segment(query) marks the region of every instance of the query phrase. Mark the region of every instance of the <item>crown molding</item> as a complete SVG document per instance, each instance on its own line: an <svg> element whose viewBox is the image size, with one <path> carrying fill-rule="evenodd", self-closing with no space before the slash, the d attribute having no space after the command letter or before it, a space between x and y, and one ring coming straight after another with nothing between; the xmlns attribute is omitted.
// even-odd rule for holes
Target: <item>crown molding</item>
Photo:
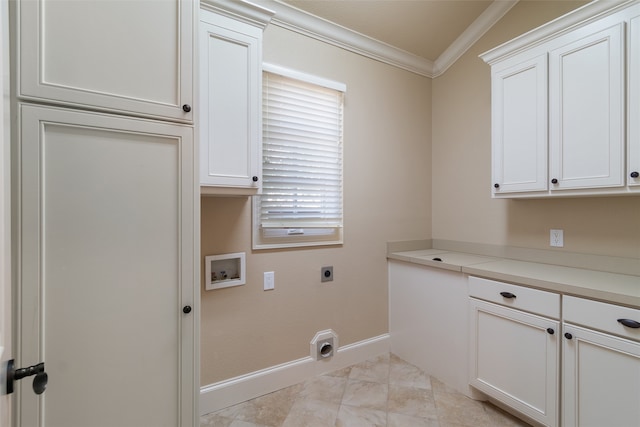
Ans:
<svg viewBox="0 0 640 427"><path fill-rule="evenodd" d="M436 59L432 77L436 77L442 74L452 65L469 49L520 0L495 0L446 50Z"/></svg>
<svg viewBox="0 0 640 427"><path fill-rule="evenodd" d="M433 66L433 62L374 39L291 6L275 0L261 0L259 2L275 12L272 24L304 35L378 61L382 62L425 76L431 77Z"/></svg>
<svg viewBox="0 0 640 427"><path fill-rule="evenodd" d="M496 0L445 50L435 62L418 56L321 18L317 17L278 0L253 0L275 12L271 23L275 25L384 63L430 78L436 77L444 72L458 59L483 35L516 4L518 0Z"/></svg>
<svg viewBox="0 0 640 427"><path fill-rule="evenodd" d="M201 8L216 13L226 16L233 19L253 25L263 30L270 22L275 12L259 5L242 0L201 0L200 3Z"/></svg>
<svg viewBox="0 0 640 427"><path fill-rule="evenodd" d="M481 54L479 57L489 64L494 64L495 62L516 54L521 51L544 42L544 41L575 29L579 25L585 25L595 20L614 13L631 5L640 3L638 0L595 0L558 18L528 32L518 37Z"/></svg>

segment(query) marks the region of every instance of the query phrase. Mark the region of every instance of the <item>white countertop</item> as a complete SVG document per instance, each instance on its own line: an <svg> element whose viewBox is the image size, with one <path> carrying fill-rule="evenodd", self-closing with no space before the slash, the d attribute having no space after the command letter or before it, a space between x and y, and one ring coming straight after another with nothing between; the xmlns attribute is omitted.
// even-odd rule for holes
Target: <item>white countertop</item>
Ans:
<svg viewBox="0 0 640 427"><path fill-rule="evenodd" d="M590 298L640 308L640 276L620 274L554 265L499 258L434 249L424 249L411 251L393 252L388 254L388 259L403 261L438 268L461 272L466 274L528 286L564 294ZM438 257L441 261L433 260Z"/></svg>

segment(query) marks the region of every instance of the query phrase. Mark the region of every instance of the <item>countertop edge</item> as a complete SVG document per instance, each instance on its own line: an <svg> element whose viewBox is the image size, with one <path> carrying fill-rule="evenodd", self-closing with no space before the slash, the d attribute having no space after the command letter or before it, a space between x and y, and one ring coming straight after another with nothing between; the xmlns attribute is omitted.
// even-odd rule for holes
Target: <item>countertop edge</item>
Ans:
<svg viewBox="0 0 640 427"><path fill-rule="evenodd" d="M640 308L640 276L628 275L539 263L501 258L496 258L491 261L459 266L439 262L395 252L387 254L387 259L401 261L433 268L443 269L500 281L512 283L562 294L581 297L628 306L635 308ZM470 255L465 253L448 251L441 252L462 255ZM549 276L558 276L556 281ZM536 269L543 273L537 274Z"/></svg>

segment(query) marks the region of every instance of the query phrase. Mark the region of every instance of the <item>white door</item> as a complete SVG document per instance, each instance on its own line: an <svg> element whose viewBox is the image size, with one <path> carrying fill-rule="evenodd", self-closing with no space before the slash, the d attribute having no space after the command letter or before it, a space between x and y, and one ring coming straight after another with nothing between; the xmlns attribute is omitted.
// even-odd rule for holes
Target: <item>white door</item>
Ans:
<svg viewBox="0 0 640 427"><path fill-rule="evenodd" d="M624 339L571 325L564 325L563 356L563 427L599 427L603 426L614 427L640 426L640 343Z"/></svg>
<svg viewBox="0 0 640 427"><path fill-rule="evenodd" d="M629 29L629 58L628 65L629 69L628 76L628 100L629 104L628 117L628 158L627 179L628 185L633 186L640 187L640 16L636 16L630 20Z"/></svg>
<svg viewBox="0 0 640 427"><path fill-rule="evenodd" d="M471 331L470 342L470 384L474 387L547 426L558 426L559 355L558 336L560 322L524 312L470 298Z"/></svg>
<svg viewBox="0 0 640 427"><path fill-rule="evenodd" d="M547 191L547 58L544 54L504 69L492 70L492 152L493 194L527 191Z"/></svg>
<svg viewBox="0 0 640 427"><path fill-rule="evenodd" d="M10 150L9 89L9 81L8 17L8 2L0 2L0 363L5 366L6 361L12 357L11 338L11 246L10 242L11 231L10 218L11 214L10 205ZM4 394L4 386L0 383L0 427L10 427L10 407L11 397ZM0 368L0 381L4 380L4 374Z"/></svg>
<svg viewBox="0 0 640 427"><path fill-rule="evenodd" d="M29 0L14 2L17 13L17 93L22 99L49 100L84 107L106 109L122 113L189 122L193 120L193 76L194 16L199 3L192 0L118 1L76 1Z"/></svg>
<svg viewBox="0 0 640 427"><path fill-rule="evenodd" d="M625 135L624 102L624 24L620 23L605 29L600 28L609 22L588 26L566 36L567 44L550 52L549 67L549 149L551 190L608 187L624 186L624 139Z"/></svg>
<svg viewBox="0 0 640 427"><path fill-rule="evenodd" d="M261 85L261 47L262 29L205 10L201 12L200 32L199 85L202 96L199 103L200 113L199 131L200 141L200 180L204 192L217 192L206 187L224 187L236 190L237 194L254 194L260 189L261 167L260 139Z"/></svg>
<svg viewBox="0 0 640 427"><path fill-rule="evenodd" d="M17 425L24 427L158 427L193 426L196 420L197 358L197 297L195 249L196 213L193 137L191 127L60 109L20 105L19 189L17 207L19 211L19 285L17 367L43 362L50 381L44 395L35 395L27 378L17 383Z"/></svg>

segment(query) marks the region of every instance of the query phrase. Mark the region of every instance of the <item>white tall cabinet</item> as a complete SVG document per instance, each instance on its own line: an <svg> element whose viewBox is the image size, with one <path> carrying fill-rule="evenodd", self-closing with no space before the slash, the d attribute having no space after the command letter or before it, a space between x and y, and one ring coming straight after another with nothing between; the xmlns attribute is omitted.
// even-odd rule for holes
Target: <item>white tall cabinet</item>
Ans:
<svg viewBox="0 0 640 427"><path fill-rule="evenodd" d="M16 383L15 425L25 427L90 426L194 426L198 424L199 356L199 196L193 124L193 45L197 10L191 0L168 0L160 2L104 1L99 2L26 0L13 3L12 25L16 30L16 55L12 63L16 85L14 106L19 123L12 129L15 154L13 182L15 222L13 257L16 261L17 326L16 368L43 362L50 381L45 394L35 395L28 378Z"/></svg>
<svg viewBox="0 0 640 427"><path fill-rule="evenodd" d="M492 197L537 197L618 194L634 194L638 189L638 106L640 92L637 87L638 63L638 17L640 13L640 1L622 2L595 2L483 54L482 58L492 66Z"/></svg>

